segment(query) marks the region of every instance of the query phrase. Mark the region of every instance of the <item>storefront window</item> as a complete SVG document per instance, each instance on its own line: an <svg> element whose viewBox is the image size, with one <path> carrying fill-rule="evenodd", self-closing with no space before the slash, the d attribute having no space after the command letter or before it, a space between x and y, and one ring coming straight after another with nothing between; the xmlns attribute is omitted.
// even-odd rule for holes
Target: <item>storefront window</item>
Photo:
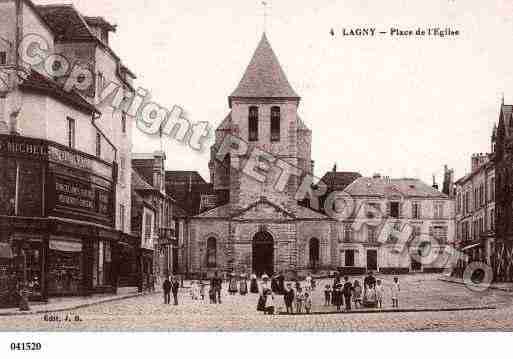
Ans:
<svg viewBox="0 0 513 359"><path fill-rule="evenodd" d="M49 247L49 252L47 257L48 263L48 291L50 295L76 295L80 294L82 279L82 244L77 241L54 240L50 240Z"/></svg>
<svg viewBox="0 0 513 359"><path fill-rule="evenodd" d="M29 249L25 250L26 261L27 279L27 283L30 296L35 297L40 297L42 293L41 292L41 270L42 266L41 259L41 251L39 243L33 243Z"/></svg>

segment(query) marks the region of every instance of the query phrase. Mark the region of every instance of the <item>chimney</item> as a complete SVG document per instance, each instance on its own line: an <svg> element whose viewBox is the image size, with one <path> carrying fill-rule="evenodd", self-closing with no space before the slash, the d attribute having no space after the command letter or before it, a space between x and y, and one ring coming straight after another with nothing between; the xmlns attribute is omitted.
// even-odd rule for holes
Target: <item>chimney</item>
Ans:
<svg viewBox="0 0 513 359"><path fill-rule="evenodd" d="M487 162L488 162L488 155L485 153L474 153L471 158L471 172L473 172L479 168L482 165Z"/></svg>
<svg viewBox="0 0 513 359"><path fill-rule="evenodd" d="M373 174L372 178L375 179L380 179L381 177L380 173L376 173L374 174Z"/></svg>
<svg viewBox="0 0 513 359"><path fill-rule="evenodd" d="M436 179L434 174L432 177L433 179L432 189L433 187L435 190L439 190L439 187L437 183L436 184Z"/></svg>
<svg viewBox="0 0 513 359"><path fill-rule="evenodd" d="M7 121L5 121L5 109L6 97L7 96L2 93L0 93L0 134L7 134L9 133L9 129Z"/></svg>
<svg viewBox="0 0 513 359"><path fill-rule="evenodd" d="M165 192L165 161L166 157L164 151L154 151L153 156L153 184L155 188L162 192Z"/></svg>
<svg viewBox="0 0 513 359"><path fill-rule="evenodd" d="M449 169L447 165L444 165L444 176L442 192L451 198L455 197L454 196L454 171L453 169Z"/></svg>

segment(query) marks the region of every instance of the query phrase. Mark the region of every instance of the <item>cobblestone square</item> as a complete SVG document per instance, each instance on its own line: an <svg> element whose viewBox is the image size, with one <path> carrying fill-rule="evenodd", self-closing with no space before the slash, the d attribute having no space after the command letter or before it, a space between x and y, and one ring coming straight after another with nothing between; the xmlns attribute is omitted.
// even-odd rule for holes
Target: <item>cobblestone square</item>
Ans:
<svg viewBox="0 0 513 359"><path fill-rule="evenodd" d="M280 315L268 316L256 311L257 294L249 294L245 296L227 294L226 283L223 289L223 304L209 304L207 300L192 300L186 287L179 292L179 306L163 304L162 293L154 293L139 297L91 306L74 311L52 313L59 321L46 321L52 314L9 316L0 318L0 329L4 331L22 330L27 331L95 331L99 330L116 331L376 331L437 331L441 330L456 331L513 330L513 293L497 290L490 290L484 293L476 293L459 284L443 282L434 275L406 275L400 277L402 291L400 306L404 311L397 312L312 314L308 315ZM320 280L314 295L314 311L324 311L322 287L329 280ZM390 301L386 299L384 309L391 309ZM391 277L385 276L379 277L387 283ZM455 310L473 306L474 310ZM276 302L282 306L282 299L277 297ZM480 309L491 306L496 309ZM80 317L80 321L74 321L76 316ZM432 310L426 311L414 311L419 309ZM71 320L65 321L67 315Z"/></svg>

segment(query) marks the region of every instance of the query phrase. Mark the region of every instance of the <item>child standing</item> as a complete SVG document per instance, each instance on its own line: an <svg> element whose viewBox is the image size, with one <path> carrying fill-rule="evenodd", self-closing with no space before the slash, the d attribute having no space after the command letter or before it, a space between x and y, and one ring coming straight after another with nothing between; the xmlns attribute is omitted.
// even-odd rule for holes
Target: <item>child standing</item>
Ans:
<svg viewBox="0 0 513 359"><path fill-rule="evenodd" d="M329 284L328 283L325 287L324 293L325 297L325 306L329 306L331 303L331 288Z"/></svg>
<svg viewBox="0 0 513 359"><path fill-rule="evenodd" d="M353 290L355 308L358 308L362 303L362 289L358 280L355 280L353 286Z"/></svg>
<svg viewBox="0 0 513 359"><path fill-rule="evenodd" d="M296 304L296 313L298 314L302 313L302 308L304 297L304 295L301 287L299 287L296 292L296 298L295 296Z"/></svg>
<svg viewBox="0 0 513 359"><path fill-rule="evenodd" d="M295 295L294 296L294 292L290 283L288 283L284 294L284 300L286 308L287 313L292 314L293 314L293 308L292 308Z"/></svg>
<svg viewBox="0 0 513 359"><path fill-rule="evenodd" d="M204 300L205 298L205 293L206 283L202 280L200 280L200 285L199 283L200 291L201 300Z"/></svg>
<svg viewBox="0 0 513 359"><path fill-rule="evenodd" d="M191 281L190 293L192 301L193 300L197 300L198 298L198 285L195 280Z"/></svg>
<svg viewBox="0 0 513 359"><path fill-rule="evenodd" d="M334 287L334 296L333 301L336 307L337 311L340 311L343 303L342 285L341 283L337 283Z"/></svg>
<svg viewBox="0 0 513 359"><path fill-rule="evenodd" d="M216 295L214 287L210 286L209 293L210 304L216 304Z"/></svg>
<svg viewBox="0 0 513 359"><path fill-rule="evenodd" d="M274 306L274 296L271 290L269 289L267 289L265 293L266 293L265 302L265 313L268 314L273 315L275 307Z"/></svg>
<svg viewBox="0 0 513 359"><path fill-rule="evenodd" d="M363 303L365 307L375 308L377 304L377 302L376 291L374 286L371 282L371 284L369 284L364 293L364 298Z"/></svg>
<svg viewBox="0 0 513 359"><path fill-rule="evenodd" d="M382 308L382 304L384 295L384 288L383 288L381 280L378 279L377 281L376 288L375 287L376 291L377 304L379 308Z"/></svg>
<svg viewBox="0 0 513 359"><path fill-rule="evenodd" d="M393 280L391 291L392 301L392 305L394 308L398 308L398 303L400 288L398 281L398 277L394 277L394 282Z"/></svg>
<svg viewBox="0 0 513 359"><path fill-rule="evenodd" d="M311 310L312 305L312 301L311 297L307 291L304 296L304 305L306 313L309 314Z"/></svg>

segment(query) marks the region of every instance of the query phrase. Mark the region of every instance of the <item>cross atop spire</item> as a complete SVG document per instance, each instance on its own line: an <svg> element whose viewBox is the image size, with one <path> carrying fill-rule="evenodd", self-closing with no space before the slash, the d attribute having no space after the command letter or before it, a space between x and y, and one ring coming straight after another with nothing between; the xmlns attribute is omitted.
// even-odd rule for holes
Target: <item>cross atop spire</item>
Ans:
<svg viewBox="0 0 513 359"><path fill-rule="evenodd" d="M267 29L267 3L266 1L262 1L261 3L263 7L263 22L264 20L263 27L263 32L265 33Z"/></svg>

